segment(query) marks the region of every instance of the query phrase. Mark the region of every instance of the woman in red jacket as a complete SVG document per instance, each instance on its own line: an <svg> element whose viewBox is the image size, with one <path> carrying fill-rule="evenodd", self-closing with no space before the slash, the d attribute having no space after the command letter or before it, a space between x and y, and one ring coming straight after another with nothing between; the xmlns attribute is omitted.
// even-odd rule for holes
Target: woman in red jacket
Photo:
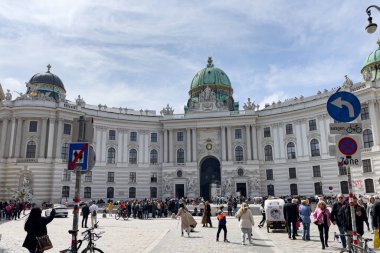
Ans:
<svg viewBox="0 0 380 253"><path fill-rule="evenodd" d="M321 242L322 246L322 249L325 249L325 247L329 247L328 244L328 237L329 227L331 224L331 216L330 212L327 208L326 203L323 201L319 201L313 215L313 221L318 227Z"/></svg>

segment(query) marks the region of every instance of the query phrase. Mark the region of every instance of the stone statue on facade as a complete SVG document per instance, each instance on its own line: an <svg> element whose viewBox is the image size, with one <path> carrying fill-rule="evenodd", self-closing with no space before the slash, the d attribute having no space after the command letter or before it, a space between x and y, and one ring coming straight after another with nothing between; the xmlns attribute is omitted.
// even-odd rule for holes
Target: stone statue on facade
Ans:
<svg viewBox="0 0 380 253"><path fill-rule="evenodd" d="M344 81L342 86L344 87L342 88L349 88L353 86L353 83L351 79L346 75L345 76L345 81Z"/></svg>
<svg viewBox="0 0 380 253"><path fill-rule="evenodd" d="M82 99L80 95L78 95L78 98L76 100L76 104L80 106L84 106L85 104L85 100L84 102L83 97Z"/></svg>
<svg viewBox="0 0 380 253"><path fill-rule="evenodd" d="M216 96L214 91L209 87L207 86L200 94L199 96L200 100L200 102L214 102L216 100Z"/></svg>
<svg viewBox="0 0 380 253"><path fill-rule="evenodd" d="M194 192L195 188L195 179L193 178L189 178L187 181L187 190L190 192Z"/></svg>
<svg viewBox="0 0 380 253"><path fill-rule="evenodd" d="M173 107L168 106L170 105L168 103L167 106L163 108L160 112L161 115L173 115L174 111L175 110L171 108Z"/></svg>
<svg viewBox="0 0 380 253"><path fill-rule="evenodd" d="M368 68L364 71L363 76L363 77L365 81L370 81L372 77L372 74L370 69Z"/></svg>
<svg viewBox="0 0 380 253"><path fill-rule="evenodd" d="M12 100L12 95L9 89L7 89L7 93L5 95L5 100L9 100L8 101Z"/></svg>
<svg viewBox="0 0 380 253"><path fill-rule="evenodd" d="M167 192L171 192L171 186L170 181L168 177L168 175L164 175L166 176L163 178L164 191Z"/></svg>
<svg viewBox="0 0 380 253"><path fill-rule="evenodd" d="M244 109L245 110L255 110L256 107L255 102L251 102L249 97L248 100L246 103L245 102L243 107Z"/></svg>

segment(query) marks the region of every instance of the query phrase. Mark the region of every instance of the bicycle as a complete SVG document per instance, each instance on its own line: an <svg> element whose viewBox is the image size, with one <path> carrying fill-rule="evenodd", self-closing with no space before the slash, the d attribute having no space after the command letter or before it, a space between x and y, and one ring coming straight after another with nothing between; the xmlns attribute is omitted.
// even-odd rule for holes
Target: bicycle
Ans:
<svg viewBox="0 0 380 253"><path fill-rule="evenodd" d="M358 245L354 245L352 241L351 246L351 248L347 250L349 251L347 252L354 253L358 253L362 251L364 253L375 253L375 251L373 249L369 248L368 243L369 241L373 241L373 239L369 238L365 238L363 237L360 239L364 245L363 247L362 247ZM340 236L347 236L351 237L351 242L352 240L352 235L350 234L337 234L335 231L334 234L334 241L337 240L337 242L340 242L339 239ZM359 238L358 239L359 241Z"/></svg>
<svg viewBox="0 0 380 253"><path fill-rule="evenodd" d="M352 133L353 130L355 133L360 133L362 132L362 128L357 124L356 124L352 127L350 126L346 129L347 133Z"/></svg>
<svg viewBox="0 0 380 253"><path fill-rule="evenodd" d="M126 209L121 210L123 211L119 210L118 209L115 215L115 219L118 220L122 217L124 220L128 220L129 218L129 217L128 213ZM122 211L122 215L121 213Z"/></svg>
<svg viewBox="0 0 380 253"><path fill-rule="evenodd" d="M86 252L92 253L96 252L101 253L105 253L100 249L95 247L94 241L95 241L102 237L101 234L105 233L103 232L101 232L97 234L93 232L94 228L91 228L81 233L84 235L84 236L82 240L77 240L77 252L79 252L79 250L84 240L87 240L88 242L87 247L80 252L84 253L88 253ZM59 252L61 253L71 253L73 252L71 247L67 249ZM98 221L96 224L97 225Z"/></svg>

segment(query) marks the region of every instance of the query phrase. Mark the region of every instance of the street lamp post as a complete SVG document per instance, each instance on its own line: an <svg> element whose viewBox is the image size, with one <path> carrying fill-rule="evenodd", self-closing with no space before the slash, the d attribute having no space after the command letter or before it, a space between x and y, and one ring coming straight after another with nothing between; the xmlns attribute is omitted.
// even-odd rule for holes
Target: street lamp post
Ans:
<svg viewBox="0 0 380 253"><path fill-rule="evenodd" d="M368 21L370 23L366 26L365 30L369 33L371 34L375 32L377 28L377 24L372 22L371 11L371 10L369 9L374 8L380 12L380 7L375 5L370 5L372 6L367 7L366 12L368 16Z"/></svg>

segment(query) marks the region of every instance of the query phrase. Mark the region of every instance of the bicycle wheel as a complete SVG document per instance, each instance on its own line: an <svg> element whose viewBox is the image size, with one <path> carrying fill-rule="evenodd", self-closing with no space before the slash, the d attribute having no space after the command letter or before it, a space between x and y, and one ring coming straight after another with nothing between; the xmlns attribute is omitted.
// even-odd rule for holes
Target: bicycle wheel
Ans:
<svg viewBox="0 0 380 253"><path fill-rule="evenodd" d="M120 219L120 217L119 213L117 213L116 212L115 217L116 220Z"/></svg>
<svg viewBox="0 0 380 253"><path fill-rule="evenodd" d="M82 253L93 253L95 252L104 253L103 251L95 247L91 247L93 248L87 248L82 251Z"/></svg>

